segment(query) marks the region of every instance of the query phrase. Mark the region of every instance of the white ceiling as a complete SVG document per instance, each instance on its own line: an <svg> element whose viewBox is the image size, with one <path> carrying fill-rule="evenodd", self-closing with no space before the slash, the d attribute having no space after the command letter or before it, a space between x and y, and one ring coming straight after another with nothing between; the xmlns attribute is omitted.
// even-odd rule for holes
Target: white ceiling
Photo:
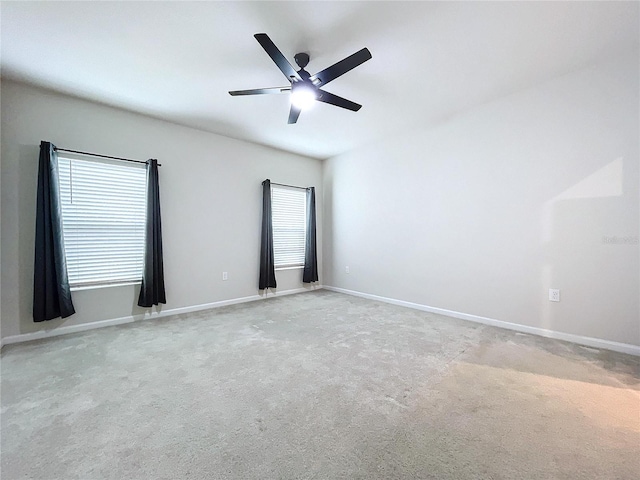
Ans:
<svg viewBox="0 0 640 480"><path fill-rule="evenodd" d="M639 2L177 2L1 2L1 76L19 80L197 128L314 157L328 158L385 135L440 122L463 110L639 47ZM266 32L294 66L293 55L303 50L312 56L307 68L312 74L367 46L374 58L326 86L326 90L364 105L357 113L318 103L312 111L302 113L297 125L288 125L288 95L230 97L228 90L287 85L287 81L252 35Z"/></svg>

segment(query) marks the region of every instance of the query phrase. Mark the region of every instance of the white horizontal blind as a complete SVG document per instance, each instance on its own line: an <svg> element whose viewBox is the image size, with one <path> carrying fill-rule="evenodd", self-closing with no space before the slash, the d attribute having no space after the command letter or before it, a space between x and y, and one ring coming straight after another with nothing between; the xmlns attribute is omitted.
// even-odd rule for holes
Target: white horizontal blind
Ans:
<svg viewBox="0 0 640 480"><path fill-rule="evenodd" d="M146 191L146 170L143 164L59 158L59 173L62 208L64 241L70 287L77 288L100 285L141 282L145 247Z"/></svg>
<svg viewBox="0 0 640 480"><path fill-rule="evenodd" d="M306 225L306 191L302 189L271 186L272 218L275 267L299 266L304 265Z"/></svg>

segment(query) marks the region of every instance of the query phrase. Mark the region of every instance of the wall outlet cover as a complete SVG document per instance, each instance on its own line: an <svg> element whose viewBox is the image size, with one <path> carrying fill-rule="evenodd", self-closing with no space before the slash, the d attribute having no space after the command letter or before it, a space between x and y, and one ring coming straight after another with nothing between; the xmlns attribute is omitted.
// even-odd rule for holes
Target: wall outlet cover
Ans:
<svg viewBox="0 0 640 480"><path fill-rule="evenodd" d="M549 289L549 300L553 302L559 302L560 300L560 290L558 289Z"/></svg>

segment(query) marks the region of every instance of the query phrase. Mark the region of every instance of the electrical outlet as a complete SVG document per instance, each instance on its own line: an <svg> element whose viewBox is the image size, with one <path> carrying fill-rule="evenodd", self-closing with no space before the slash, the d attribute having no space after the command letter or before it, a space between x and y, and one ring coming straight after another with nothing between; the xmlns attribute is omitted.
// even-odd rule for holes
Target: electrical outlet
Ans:
<svg viewBox="0 0 640 480"><path fill-rule="evenodd" d="M350 268L351 267L347 266L345 268L345 273L348 274L350 273Z"/></svg>
<svg viewBox="0 0 640 480"><path fill-rule="evenodd" d="M228 272L222 272L222 279L223 281L227 281L228 279Z"/></svg>
<svg viewBox="0 0 640 480"><path fill-rule="evenodd" d="M553 302L559 302L560 300L560 290L558 289L549 289L549 300Z"/></svg>

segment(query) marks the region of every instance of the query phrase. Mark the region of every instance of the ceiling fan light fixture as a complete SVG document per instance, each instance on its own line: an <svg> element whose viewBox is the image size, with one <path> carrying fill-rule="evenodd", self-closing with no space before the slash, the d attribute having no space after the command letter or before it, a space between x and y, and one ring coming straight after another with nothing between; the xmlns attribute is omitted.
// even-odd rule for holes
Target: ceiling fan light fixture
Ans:
<svg viewBox="0 0 640 480"><path fill-rule="evenodd" d="M304 86L300 86L292 89L291 98L291 104L297 108L301 110L307 110L313 107L315 101L317 97L315 90L311 88Z"/></svg>

